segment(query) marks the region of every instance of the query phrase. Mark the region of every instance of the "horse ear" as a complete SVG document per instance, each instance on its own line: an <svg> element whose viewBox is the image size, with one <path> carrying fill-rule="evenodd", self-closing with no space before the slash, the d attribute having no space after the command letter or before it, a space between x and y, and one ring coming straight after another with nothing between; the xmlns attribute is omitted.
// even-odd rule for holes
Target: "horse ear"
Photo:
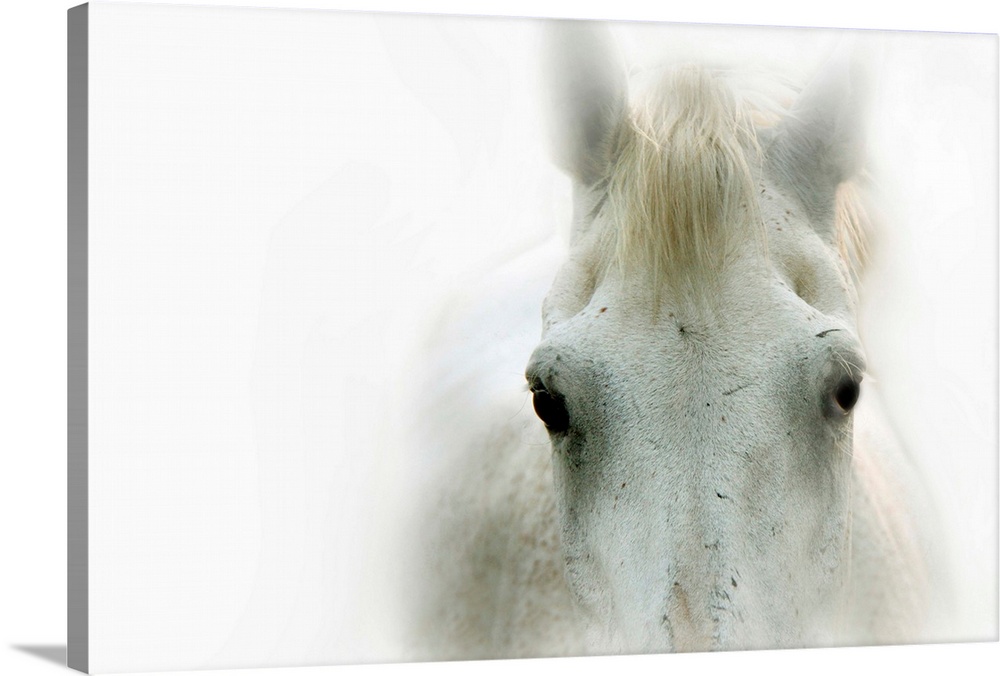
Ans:
<svg viewBox="0 0 1000 676"><path fill-rule="evenodd" d="M841 46L801 94L797 102L776 130L770 152L773 167L794 186L808 207L821 207L831 203L837 186L860 172L864 164L869 87L861 53L849 46Z"/></svg>
<svg viewBox="0 0 1000 676"><path fill-rule="evenodd" d="M582 184L591 185L602 178L613 158L613 138L616 127L624 115L627 97L626 75L622 60L607 28L594 22L561 20L552 22L547 26L544 55L547 68L547 90L550 100L550 122L554 159L560 168Z"/></svg>

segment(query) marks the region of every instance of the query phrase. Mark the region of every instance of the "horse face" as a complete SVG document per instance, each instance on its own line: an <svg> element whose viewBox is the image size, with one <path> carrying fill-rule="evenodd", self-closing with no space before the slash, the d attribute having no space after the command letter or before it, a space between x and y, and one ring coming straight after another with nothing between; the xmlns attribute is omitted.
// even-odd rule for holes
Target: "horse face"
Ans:
<svg viewBox="0 0 1000 676"><path fill-rule="evenodd" d="M756 648L827 644L836 626L848 552L852 411L859 397L864 364L853 321L851 285L834 241L833 200L837 184L851 171L842 111L826 106L838 100L826 85L805 97L795 116L766 139L754 191L766 246L731 250L707 289L665 279L665 288L650 289L650 277L606 262L606 233L620 225L599 208L608 185L594 168L614 160L607 137L622 132L613 117L625 114L623 100L595 101L595 110L575 112L583 118L563 127L571 134L568 171L576 180L577 209L572 256L557 278L543 308L545 331L525 371L536 412L549 431L568 582L589 628L588 647L597 652ZM620 97L622 85L596 83L591 62L587 89ZM568 38L577 45L592 38L577 27ZM571 54L599 54L593 46L567 50Z"/></svg>
<svg viewBox="0 0 1000 676"><path fill-rule="evenodd" d="M851 411L858 397L863 361L852 329L837 312L825 313L797 295L778 269L748 284L735 271L713 311L665 302L655 318L635 300L643 296L622 279L609 278L599 285L584 308L549 326L526 371L536 413L549 430L568 580L596 633L590 645L631 651L800 645L820 642L842 579L848 522L848 477L851 448Z"/></svg>

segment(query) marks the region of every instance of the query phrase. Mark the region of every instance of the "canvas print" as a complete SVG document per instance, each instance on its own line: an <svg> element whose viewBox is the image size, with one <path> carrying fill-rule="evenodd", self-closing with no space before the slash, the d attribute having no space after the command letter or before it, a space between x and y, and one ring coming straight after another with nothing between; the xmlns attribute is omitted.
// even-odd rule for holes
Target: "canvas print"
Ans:
<svg viewBox="0 0 1000 676"><path fill-rule="evenodd" d="M70 666L94 672L852 646L997 640L996 442L997 36L169 6L100 2L70 10Z"/></svg>

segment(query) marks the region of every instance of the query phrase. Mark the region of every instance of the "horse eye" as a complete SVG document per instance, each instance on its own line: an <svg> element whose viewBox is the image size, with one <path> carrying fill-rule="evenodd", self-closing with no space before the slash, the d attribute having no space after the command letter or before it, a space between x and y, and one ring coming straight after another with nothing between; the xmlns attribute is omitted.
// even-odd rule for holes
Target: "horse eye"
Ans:
<svg viewBox="0 0 1000 676"><path fill-rule="evenodd" d="M838 384L833 393L833 399L836 405L843 414L849 413L853 408L857 402L860 394L860 381L853 378L846 378Z"/></svg>
<svg viewBox="0 0 1000 676"><path fill-rule="evenodd" d="M562 396L554 395L545 390L533 390L533 405L535 412L551 433L565 432L569 426L569 416Z"/></svg>

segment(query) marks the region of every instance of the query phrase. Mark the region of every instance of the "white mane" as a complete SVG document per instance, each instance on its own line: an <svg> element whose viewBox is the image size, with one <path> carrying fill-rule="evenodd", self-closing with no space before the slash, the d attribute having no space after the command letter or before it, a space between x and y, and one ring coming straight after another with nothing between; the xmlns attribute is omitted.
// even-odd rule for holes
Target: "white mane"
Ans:
<svg viewBox="0 0 1000 676"><path fill-rule="evenodd" d="M648 270L654 288L663 288L666 278L681 275L700 286L710 282L732 252L751 242L764 243L763 225L757 205L755 176L759 173L759 150L750 108L739 101L722 75L687 66L670 72L640 97L616 135L616 160L607 179L607 197L605 209L614 262L626 271Z"/></svg>

